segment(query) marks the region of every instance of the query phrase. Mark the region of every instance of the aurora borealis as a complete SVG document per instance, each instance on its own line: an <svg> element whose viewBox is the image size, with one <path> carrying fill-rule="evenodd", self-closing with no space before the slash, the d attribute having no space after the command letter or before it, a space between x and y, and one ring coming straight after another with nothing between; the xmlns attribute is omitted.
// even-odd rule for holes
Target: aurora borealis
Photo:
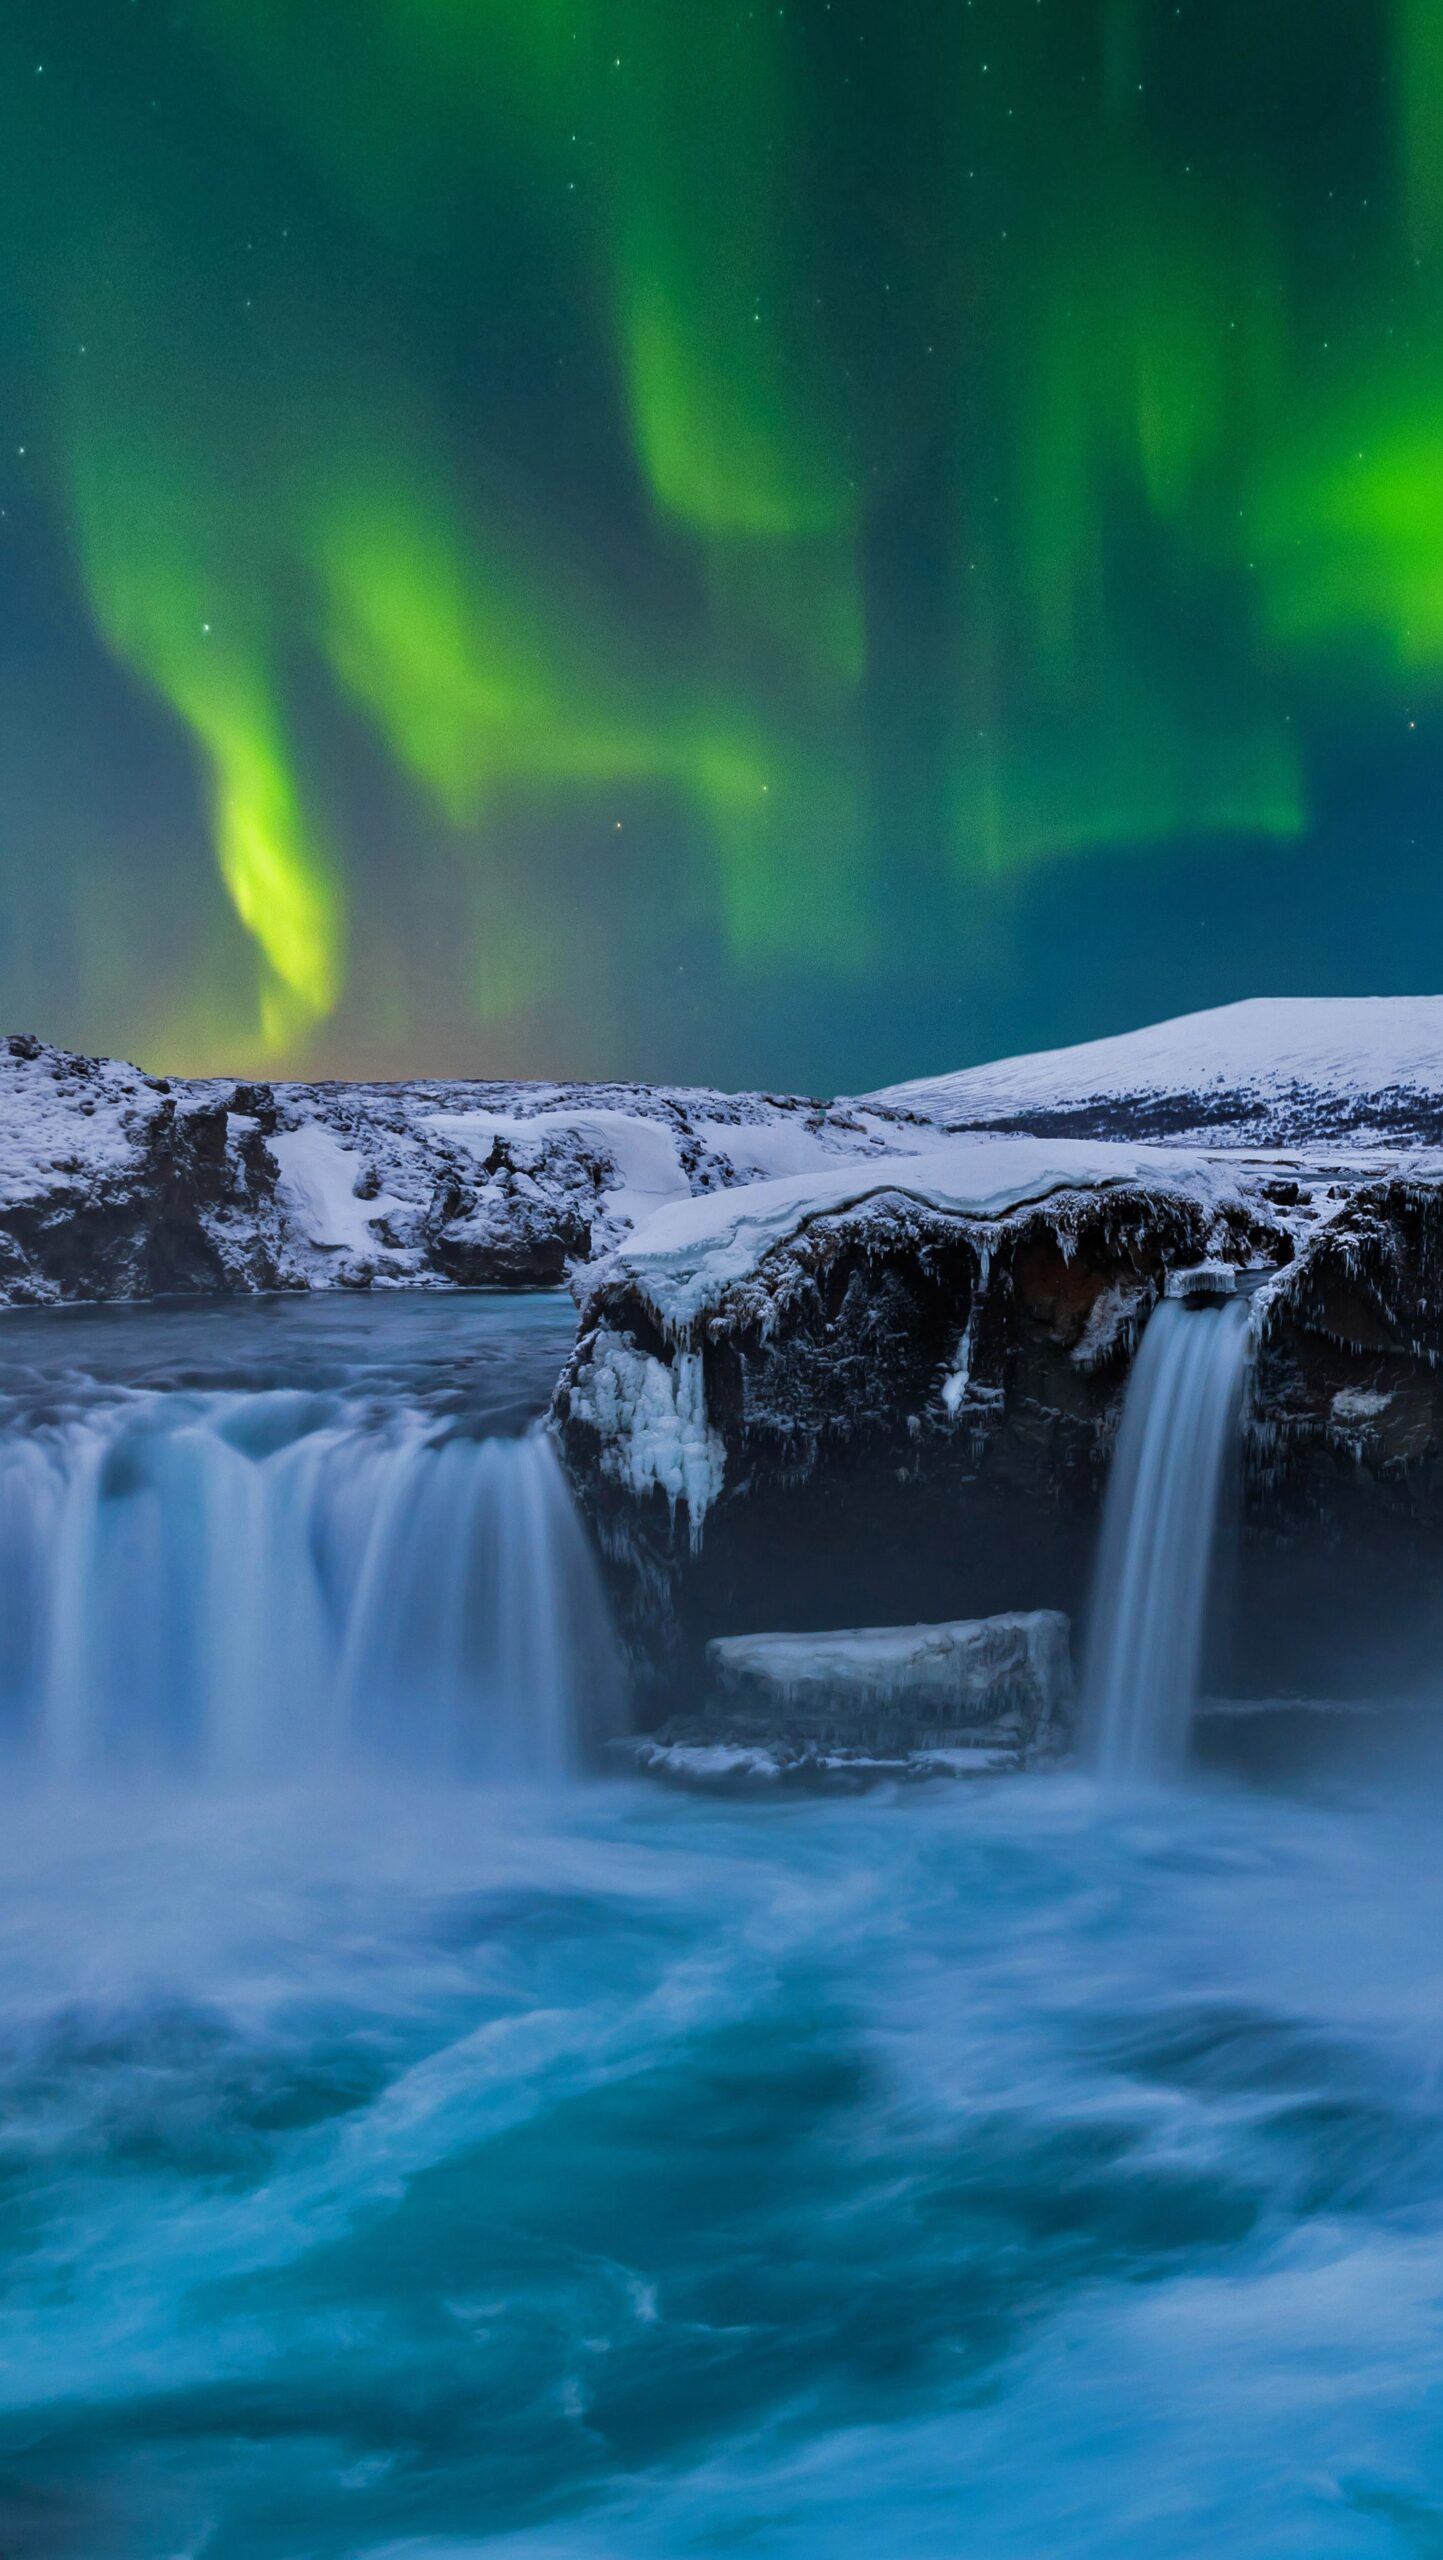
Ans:
<svg viewBox="0 0 1443 2560"><path fill-rule="evenodd" d="M1443 12L1428 0L485 0L10 0L0 22L0 938L6 1022L160 1067L667 1075L836 1089L1247 995L1435 986L1443 931Z"/></svg>

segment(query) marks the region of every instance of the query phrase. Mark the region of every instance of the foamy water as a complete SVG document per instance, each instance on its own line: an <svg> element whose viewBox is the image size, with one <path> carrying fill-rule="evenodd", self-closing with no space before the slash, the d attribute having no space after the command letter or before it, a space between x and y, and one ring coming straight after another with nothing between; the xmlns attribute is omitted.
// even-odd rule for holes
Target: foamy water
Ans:
<svg viewBox="0 0 1443 2560"><path fill-rule="evenodd" d="M1083 1780L1023 1780L891 1800L735 1809L605 1787L540 1806L464 1791L93 1808L52 1838L16 1818L0 1828L0 2152L7 2238L0 2383L4 2548L22 2554L390 2555L971 2554L1375 2554L1429 2551L1443 2478L1443 1859L1418 1787L1289 1795L1208 1785L1112 1811Z"/></svg>

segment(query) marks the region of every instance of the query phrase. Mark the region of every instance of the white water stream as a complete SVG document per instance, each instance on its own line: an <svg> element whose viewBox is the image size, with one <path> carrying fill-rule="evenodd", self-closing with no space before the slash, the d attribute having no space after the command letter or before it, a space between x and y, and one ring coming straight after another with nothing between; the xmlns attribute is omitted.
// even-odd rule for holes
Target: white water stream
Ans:
<svg viewBox="0 0 1443 2560"><path fill-rule="evenodd" d="M1098 1769L1111 1777L1144 1778L1164 1774L1183 1758L1197 1693L1226 1466L1236 1441L1248 1355L1248 1312L1244 1302L1197 1307L1164 1301L1147 1324L1131 1378L1108 1486L1083 1687L1084 1715Z"/></svg>

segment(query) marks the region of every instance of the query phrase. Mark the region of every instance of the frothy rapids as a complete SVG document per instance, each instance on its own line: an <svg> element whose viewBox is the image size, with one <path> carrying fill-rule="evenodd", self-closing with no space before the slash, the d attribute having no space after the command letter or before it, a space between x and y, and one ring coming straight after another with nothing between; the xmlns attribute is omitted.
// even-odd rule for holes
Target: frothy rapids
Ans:
<svg viewBox="0 0 1443 2560"><path fill-rule="evenodd" d="M551 1442L524 1418L556 1364L567 1321L555 1308L518 1317L455 1301L364 1318L286 1308L124 1319L101 1316L17 1327L0 1447L0 1738L20 1771L69 1784L170 1773L209 1783L252 1783L373 1767L505 1782L551 1782L575 1773L619 1716L618 1672L596 1567Z"/></svg>

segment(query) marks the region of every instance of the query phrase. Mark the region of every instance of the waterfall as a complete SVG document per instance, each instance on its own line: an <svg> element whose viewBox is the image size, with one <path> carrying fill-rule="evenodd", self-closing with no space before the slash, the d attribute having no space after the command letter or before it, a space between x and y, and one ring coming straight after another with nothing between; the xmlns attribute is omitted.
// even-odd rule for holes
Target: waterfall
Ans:
<svg viewBox="0 0 1443 2560"><path fill-rule="evenodd" d="M1210 1581L1226 1462L1235 1444L1247 1363L1248 1313L1245 1304L1233 1299L1221 1305L1161 1304L1147 1325L1130 1382L1107 1492L1082 1699L1097 1766L1117 1777L1151 1777L1179 1764L1184 1754L1199 1680Z"/></svg>
<svg viewBox="0 0 1443 2560"><path fill-rule="evenodd" d="M247 1783L365 1768L528 1784L565 1778L619 1721L620 1675L598 1572L556 1453L545 1436L471 1438L433 1413L278 1388L251 1392L117 1394L0 1434L0 1745L14 1767L67 1783L167 1771L214 1783Z"/></svg>

